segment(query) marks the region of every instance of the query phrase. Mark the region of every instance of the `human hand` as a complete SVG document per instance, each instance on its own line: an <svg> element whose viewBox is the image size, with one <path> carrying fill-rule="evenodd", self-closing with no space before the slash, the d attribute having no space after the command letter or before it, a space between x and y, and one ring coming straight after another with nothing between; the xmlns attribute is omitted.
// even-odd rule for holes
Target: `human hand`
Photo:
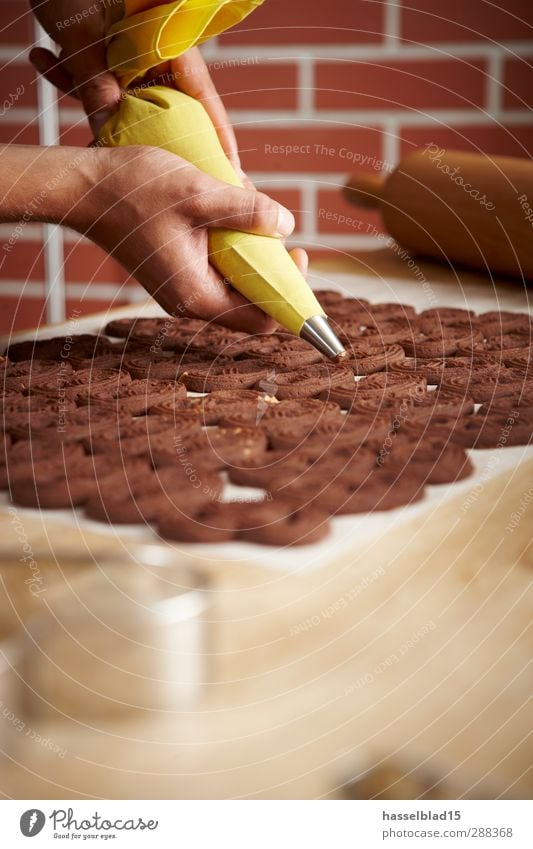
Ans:
<svg viewBox="0 0 533 849"><path fill-rule="evenodd" d="M34 13L45 30L61 48L59 57L49 50L39 47L31 49L30 60L35 69L60 90L80 99L87 115L92 131L96 137L102 126L118 107L122 94L117 78L108 70L106 60L104 6L89 0L29 0Z"/></svg>
<svg viewBox="0 0 533 849"><path fill-rule="evenodd" d="M208 252L208 227L221 227L282 238L288 236L294 227L294 218L290 212L260 192L233 187L213 178L176 156L158 148L133 146L96 149L79 165L83 175L83 184L78 191L79 200L66 212L63 222L94 241L120 262L169 313L213 320L230 328L256 333L274 330L275 322L226 283L210 263ZM308 258L304 251L294 251L293 258L305 275Z"/></svg>
<svg viewBox="0 0 533 849"><path fill-rule="evenodd" d="M118 107L121 99L121 88L115 75L107 69L105 38L105 5L96 4L92 0L29 0L35 15L50 36L61 48L59 57L49 50L38 47L30 51L30 60L36 70L58 89L81 100L95 138L103 125ZM178 58L152 68L144 78L133 83L132 87L151 81L158 80L185 93L201 102L212 120L224 151L239 175L244 178L240 163L236 138L225 108L212 80L205 62L198 48L193 48Z"/></svg>

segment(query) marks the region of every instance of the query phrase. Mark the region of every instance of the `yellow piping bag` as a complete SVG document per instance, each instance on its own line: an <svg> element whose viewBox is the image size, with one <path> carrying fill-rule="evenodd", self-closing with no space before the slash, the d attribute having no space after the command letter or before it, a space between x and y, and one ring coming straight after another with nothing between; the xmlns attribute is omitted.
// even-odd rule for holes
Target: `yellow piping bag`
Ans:
<svg viewBox="0 0 533 849"><path fill-rule="evenodd" d="M343 355L343 346L331 329L324 313L311 289L279 239L213 227L209 233L210 262L235 288L291 332L304 338L332 359ZM148 8L145 0L125 2L125 17L109 25L108 63L124 85L128 85L152 67L177 56L240 20L263 0L187 0ZM133 145L137 144L157 146L176 154L210 175L233 186L243 185L222 149L215 128L201 103L179 91L165 86L139 87L125 96L117 112L105 123L98 140L106 146Z"/></svg>

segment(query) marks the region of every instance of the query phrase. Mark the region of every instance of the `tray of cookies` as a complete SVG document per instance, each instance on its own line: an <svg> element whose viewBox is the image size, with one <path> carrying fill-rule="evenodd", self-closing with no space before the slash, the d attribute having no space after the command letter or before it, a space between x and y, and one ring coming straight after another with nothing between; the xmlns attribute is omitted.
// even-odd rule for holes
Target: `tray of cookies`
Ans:
<svg viewBox="0 0 533 849"><path fill-rule="evenodd" d="M419 511L437 509L450 492L475 488L481 478L492 477L532 456L533 420L532 321L524 294L475 289L464 308L451 304L449 286L434 285L429 308L423 291L401 282L394 285L340 275L327 287L316 278L317 295L349 354L341 364L329 362L307 343L280 330L269 336L253 336L189 318L165 316L153 303L79 321L76 334L67 324L7 340L0 366L3 384L3 450L0 464L3 510L12 502L20 511L45 511L52 521L98 524L100 531L150 542L158 538L195 556L272 561L268 548L284 548L281 569L322 564L332 552L392 526Z"/></svg>

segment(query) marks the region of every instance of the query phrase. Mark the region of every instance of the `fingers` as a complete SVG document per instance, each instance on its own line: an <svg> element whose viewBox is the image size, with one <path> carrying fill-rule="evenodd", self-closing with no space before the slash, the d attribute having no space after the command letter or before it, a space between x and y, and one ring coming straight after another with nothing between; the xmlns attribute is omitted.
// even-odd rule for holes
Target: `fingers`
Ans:
<svg viewBox="0 0 533 849"><path fill-rule="evenodd" d="M103 125L118 107L122 96L120 86L114 74L107 69L104 44L99 41L70 55L65 62L75 84L77 97L81 100L95 138Z"/></svg>
<svg viewBox="0 0 533 849"><path fill-rule="evenodd" d="M215 226L239 230L260 235L274 236L284 238L291 234L295 226L295 220L291 212L264 194L255 190L232 187L202 176L187 205L187 212L196 226Z"/></svg>
<svg viewBox="0 0 533 849"><path fill-rule="evenodd" d="M145 280L138 269L135 275L155 299L169 314L186 316L215 322L231 329L252 333L271 333L278 324L258 307L252 304L243 296L226 283L212 266L203 267L191 261L186 267L182 266L179 274L174 274L164 282L157 285L153 277L153 268Z"/></svg>
<svg viewBox="0 0 533 849"><path fill-rule="evenodd" d="M193 278L188 281L187 290L191 293L185 298L181 297L174 283L168 283L152 294L161 305L170 313L176 312L176 305L179 304L179 314L215 322L231 329L255 334L272 332L278 327L277 322L226 283L212 266L208 266L207 273L203 274L201 279L194 279L197 275L189 268ZM293 249L291 256L304 276L307 269L307 253L301 249Z"/></svg>
<svg viewBox="0 0 533 849"><path fill-rule="evenodd" d="M306 277L308 270L308 256L305 250L299 248L295 248L289 252L291 257L304 277Z"/></svg>
<svg viewBox="0 0 533 849"><path fill-rule="evenodd" d="M74 90L75 88L71 75L67 72L59 58L49 50L37 47L32 49L29 56L30 62L38 73L46 78L47 81L66 94L77 96Z"/></svg>
<svg viewBox="0 0 533 849"><path fill-rule="evenodd" d="M277 327L277 323L258 307L252 304L243 296L223 281L219 274L212 266L208 266L207 273L196 289L197 297L188 307L197 317L207 321L213 320L217 323L234 330L242 331L254 334L261 333L270 333Z"/></svg>
<svg viewBox="0 0 533 849"><path fill-rule="evenodd" d="M121 99L121 90L115 75L107 70L103 49L98 44L71 57L68 61L69 69L65 68L65 63L48 50L41 48L34 48L30 53L30 60L35 69L53 85L62 91L81 100L95 138L104 124L116 109Z"/></svg>
<svg viewBox="0 0 533 849"><path fill-rule="evenodd" d="M256 334L273 332L277 326L277 322L265 313L258 306L252 304L238 292L225 284L216 270L210 266L207 279L202 287L198 289L198 295L195 301L190 303L189 308L199 318L206 320L213 320L222 325L235 330ZM308 264L307 253L302 249L296 248L291 251L290 255L301 272L305 276L307 272Z"/></svg>
<svg viewBox="0 0 533 849"><path fill-rule="evenodd" d="M97 137L102 127L105 123L117 109L121 99L121 91L118 81L112 72L108 71L102 54L98 51L92 54L92 60L87 64L86 69L78 71L75 75L75 80L77 84L77 92L82 102L93 133Z"/></svg>

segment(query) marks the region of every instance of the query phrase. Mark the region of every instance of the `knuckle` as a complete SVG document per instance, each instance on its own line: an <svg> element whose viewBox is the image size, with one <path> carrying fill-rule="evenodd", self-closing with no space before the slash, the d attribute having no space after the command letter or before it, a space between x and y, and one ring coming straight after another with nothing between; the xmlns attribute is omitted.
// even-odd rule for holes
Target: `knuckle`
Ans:
<svg viewBox="0 0 533 849"><path fill-rule="evenodd" d="M251 190L249 223L251 228L259 230L269 230L275 228L276 219L275 204L267 195Z"/></svg>
<svg viewBox="0 0 533 849"><path fill-rule="evenodd" d="M207 214L208 200L205 176L200 173L192 173L187 182L187 190L184 198L185 202L184 206L186 213L196 220L200 221L204 221Z"/></svg>
<svg viewBox="0 0 533 849"><path fill-rule="evenodd" d="M82 83L77 88L77 92L86 108L91 109L98 108L105 99L107 92L107 88L96 78Z"/></svg>

